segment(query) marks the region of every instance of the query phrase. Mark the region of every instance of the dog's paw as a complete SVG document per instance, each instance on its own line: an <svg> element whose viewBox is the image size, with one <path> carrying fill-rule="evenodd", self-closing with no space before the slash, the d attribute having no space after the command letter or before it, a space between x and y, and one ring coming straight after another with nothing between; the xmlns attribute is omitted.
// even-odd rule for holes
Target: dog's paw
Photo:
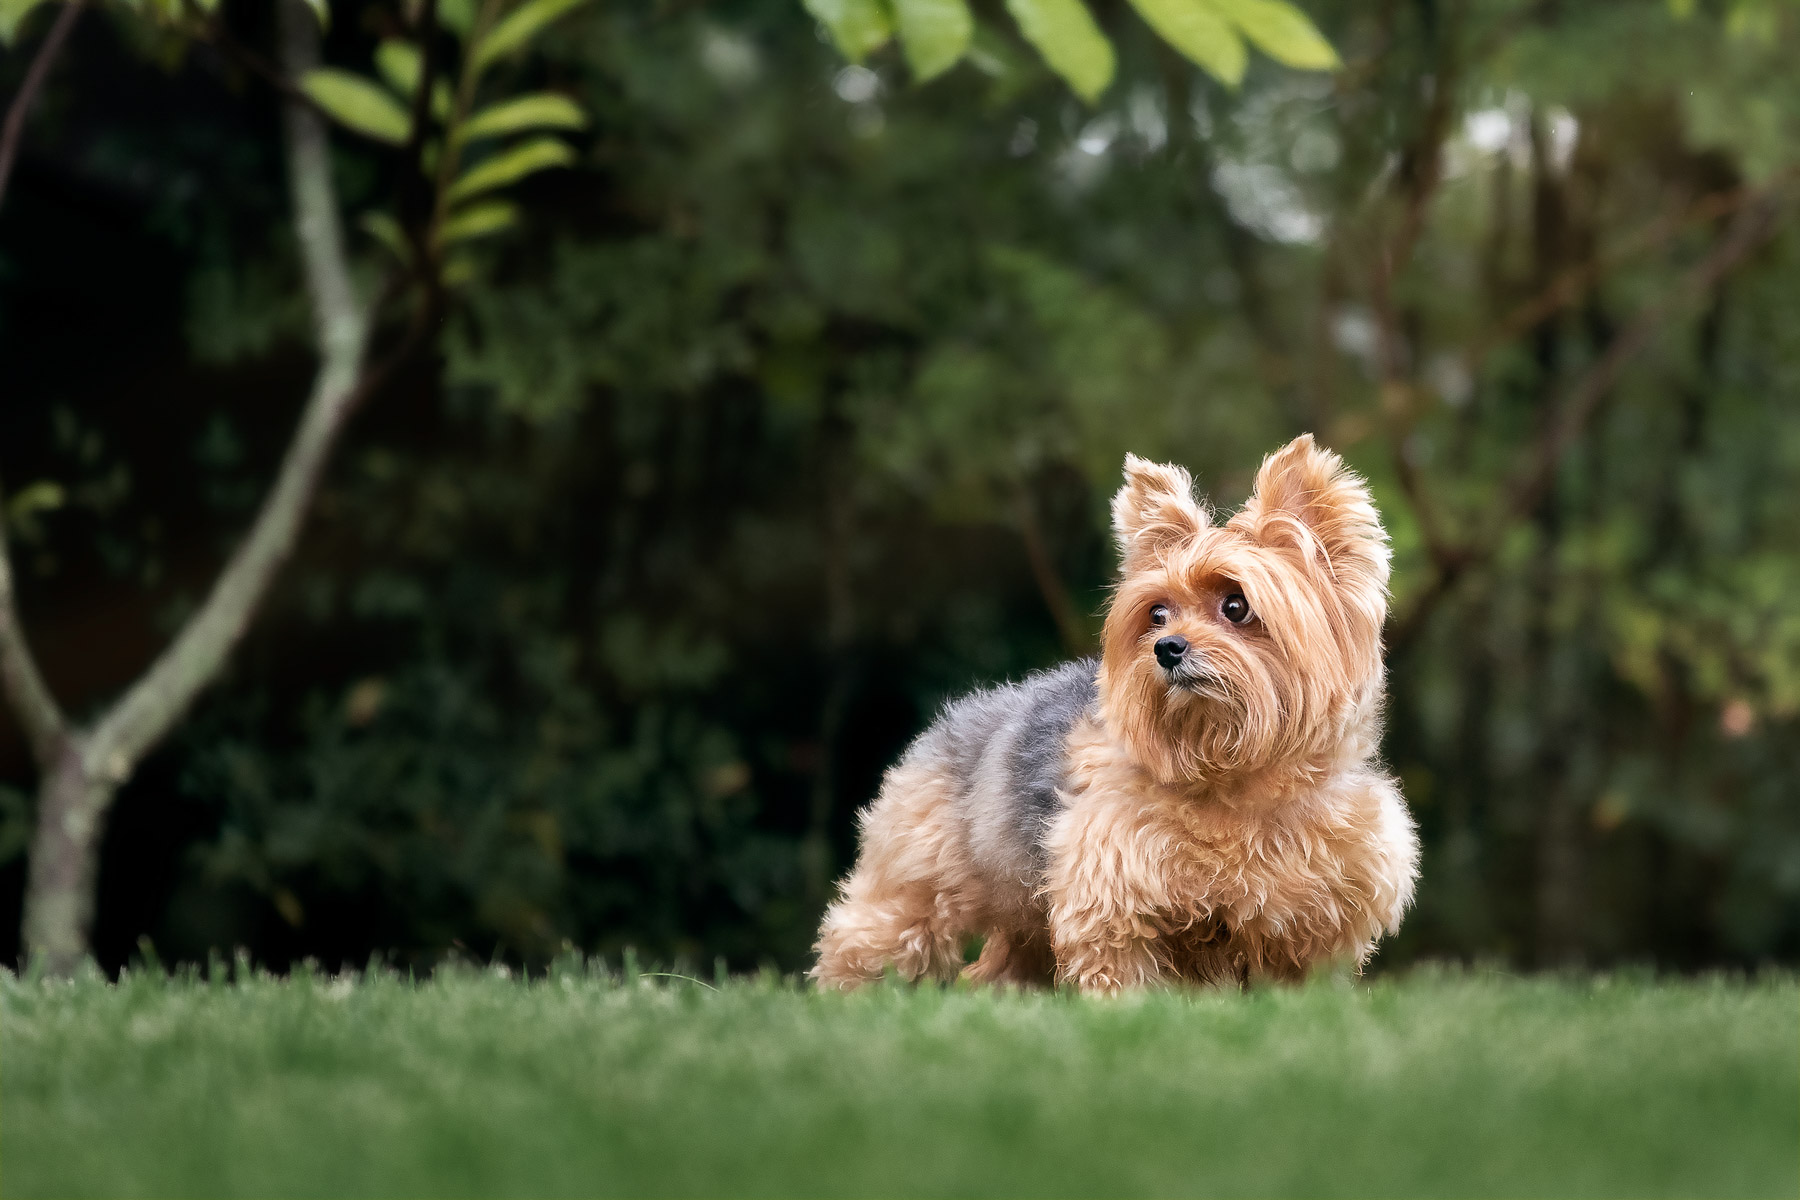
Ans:
<svg viewBox="0 0 1800 1200"><path fill-rule="evenodd" d="M1078 980L1077 986L1083 994L1110 997L1117 997L1126 989L1124 983L1105 973L1100 973Z"/></svg>

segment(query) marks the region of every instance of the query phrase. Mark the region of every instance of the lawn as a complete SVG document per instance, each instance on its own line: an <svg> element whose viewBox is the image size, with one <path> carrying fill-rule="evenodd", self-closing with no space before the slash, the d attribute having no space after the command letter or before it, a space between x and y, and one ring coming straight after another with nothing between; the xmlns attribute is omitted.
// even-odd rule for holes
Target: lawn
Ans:
<svg viewBox="0 0 1800 1200"><path fill-rule="evenodd" d="M40 1196L1111 1195L1777 1196L1800 1192L1800 981L1790 974L1747 979L1540 978L1444 971L1244 993L1156 994L1109 1000L891 986L841 998L768 977L712 985L667 978L620 979L583 967L531 982L468 968L416 984L394 976L255 978L233 985L149 974L57 985L0 977L0 1192Z"/></svg>

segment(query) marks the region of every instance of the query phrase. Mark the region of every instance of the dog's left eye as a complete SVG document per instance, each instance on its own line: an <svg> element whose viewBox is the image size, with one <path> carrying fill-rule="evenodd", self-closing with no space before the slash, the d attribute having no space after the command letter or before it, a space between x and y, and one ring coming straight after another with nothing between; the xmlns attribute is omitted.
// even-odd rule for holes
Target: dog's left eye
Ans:
<svg viewBox="0 0 1800 1200"><path fill-rule="evenodd" d="M1154 627L1160 627L1166 625L1169 619L1169 611L1167 607L1159 604L1152 607L1149 614L1150 623Z"/></svg>
<svg viewBox="0 0 1800 1200"><path fill-rule="evenodd" d="M1252 615L1250 607L1245 597L1240 593L1232 593L1223 600L1220 611L1227 620L1234 624L1242 624L1248 621Z"/></svg>

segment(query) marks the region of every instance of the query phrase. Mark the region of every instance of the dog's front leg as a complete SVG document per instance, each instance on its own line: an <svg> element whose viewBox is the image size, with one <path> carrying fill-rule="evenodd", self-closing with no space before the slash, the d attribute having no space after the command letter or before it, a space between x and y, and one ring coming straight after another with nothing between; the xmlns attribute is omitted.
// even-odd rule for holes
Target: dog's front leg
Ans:
<svg viewBox="0 0 1800 1200"><path fill-rule="evenodd" d="M1051 905L1051 935L1057 961L1057 981L1076 984L1082 991L1106 994L1153 984L1166 977L1164 956L1156 931L1147 921L1125 913L1108 913L1076 903Z"/></svg>
<svg viewBox="0 0 1800 1200"><path fill-rule="evenodd" d="M1167 912L1169 892L1163 866L1167 859L1155 830L1146 829L1131 806L1089 799L1062 812L1053 823L1046 839L1049 859L1042 889L1059 981L1073 983L1085 991L1109 993L1148 985L1170 977L1167 947L1155 922L1158 913Z"/></svg>

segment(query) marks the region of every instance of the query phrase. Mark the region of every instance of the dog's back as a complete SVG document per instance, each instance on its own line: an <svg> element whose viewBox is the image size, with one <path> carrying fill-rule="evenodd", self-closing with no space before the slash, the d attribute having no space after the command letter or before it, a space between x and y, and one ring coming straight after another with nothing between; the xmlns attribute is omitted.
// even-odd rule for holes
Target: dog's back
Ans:
<svg viewBox="0 0 1800 1200"><path fill-rule="evenodd" d="M1067 734L1095 706L1097 661L1084 659L1032 674L1021 681L976 692L948 703L937 721L915 741L903 760L906 765L930 768L954 781L951 806L966 829L969 850L979 869L994 879L1034 887L1044 867L1044 831L1057 806L1056 792L1065 784Z"/></svg>
<svg viewBox="0 0 1800 1200"><path fill-rule="evenodd" d="M890 966L904 978L949 978L963 970L962 936L979 931L987 938L980 961L970 968L973 978L1047 984L1055 970L1038 892L1047 864L1045 830L1059 808L1058 792L1066 783L1068 734L1080 721L1097 719L1097 663L1083 659L952 701L887 774L878 800L861 814L862 850L822 923L815 979L838 988L877 978Z"/></svg>

